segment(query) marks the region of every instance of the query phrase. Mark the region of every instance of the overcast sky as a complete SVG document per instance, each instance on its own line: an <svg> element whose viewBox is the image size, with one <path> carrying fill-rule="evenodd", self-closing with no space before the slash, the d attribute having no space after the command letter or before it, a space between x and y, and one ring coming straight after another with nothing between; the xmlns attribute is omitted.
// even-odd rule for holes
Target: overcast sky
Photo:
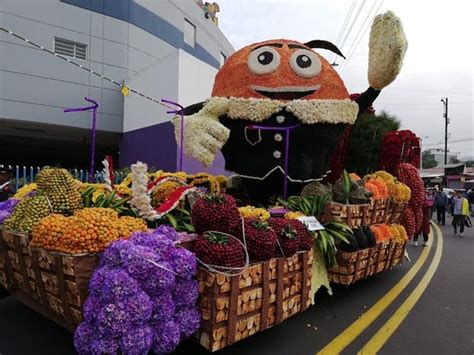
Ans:
<svg viewBox="0 0 474 355"><path fill-rule="evenodd" d="M219 26L236 49L261 40L283 38L305 41L313 39L325 39L337 44L348 60L341 60L337 69L351 93L367 89L368 39L370 28L366 30L374 14L392 10L401 18L409 44L402 71L396 81L382 92L375 104L376 110L385 110L397 116L402 121L402 128L412 130L422 139L425 148L442 147L439 143L444 141L444 123L441 97L449 97L450 141L471 140L458 143L450 143L448 149L461 155L474 157L474 80L473 76L474 58L474 0L431 1L427 0L356 0L348 24L339 41L338 37L354 0L220 0ZM320 50L321 54L332 61L334 57L330 52Z"/></svg>

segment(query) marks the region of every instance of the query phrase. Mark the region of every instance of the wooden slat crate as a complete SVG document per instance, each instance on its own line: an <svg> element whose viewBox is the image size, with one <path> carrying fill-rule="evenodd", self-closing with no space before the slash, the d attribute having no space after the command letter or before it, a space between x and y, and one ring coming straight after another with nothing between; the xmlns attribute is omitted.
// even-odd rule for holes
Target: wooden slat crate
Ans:
<svg viewBox="0 0 474 355"><path fill-rule="evenodd" d="M323 222L343 222L352 228L372 224L371 217L372 217L370 208L370 204L350 205L352 204L342 204L330 201L326 203L324 210L323 219L322 217Z"/></svg>
<svg viewBox="0 0 474 355"><path fill-rule="evenodd" d="M199 343L210 351L216 351L256 333L281 322L291 316L308 308L311 302L309 295L311 284L312 251L300 252L289 258L282 257L251 265L240 275L231 277L211 272L203 268L199 268L197 276L200 286L200 307L202 315L201 327L198 334Z"/></svg>
<svg viewBox="0 0 474 355"><path fill-rule="evenodd" d="M348 252L338 251L336 257L338 265L328 271L329 280L334 283L347 285L355 283L357 281L386 270L402 263L405 249L407 243L398 243L392 240L388 243L378 243L374 247L350 253Z"/></svg>
<svg viewBox="0 0 474 355"><path fill-rule="evenodd" d="M391 224L400 222L401 218L406 206L407 206L407 203L405 203L395 202L394 200L390 200L389 206L390 205L389 211L386 217L386 221L383 223Z"/></svg>
<svg viewBox="0 0 474 355"><path fill-rule="evenodd" d="M371 224L386 223L387 217L391 211L392 206L390 197L376 200L371 199L369 204L370 218L370 223L367 224Z"/></svg>
<svg viewBox="0 0 474 355"><path fill-rule="evenodd" d="M82 319L82 307L87 297L87 289L89 280L98 264L99 260L98 256L92 255L75 256L53 253L38 249L29 248L29 236L22 234L3 231L0 241L0 248L5 248L4 268L8 282L7 288L13 295L33 309L56 322L65 328L73 331Z"/></svg>

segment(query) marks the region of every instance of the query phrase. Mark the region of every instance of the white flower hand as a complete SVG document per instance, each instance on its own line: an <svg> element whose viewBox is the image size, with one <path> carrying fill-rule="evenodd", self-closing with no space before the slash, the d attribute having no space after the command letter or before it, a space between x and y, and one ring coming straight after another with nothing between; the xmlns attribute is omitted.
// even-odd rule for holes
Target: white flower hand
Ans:
<svg viewBox="0 0 474 355"><path fill-rule="evenodd" d="M400 71L407 48L407 42L400 19L392 11L388 11L384 14L381 14L376 16L372 24L369 43L369 59L368 78L370 86L376 89L381 89L387 86L394 81Z"/></svg>

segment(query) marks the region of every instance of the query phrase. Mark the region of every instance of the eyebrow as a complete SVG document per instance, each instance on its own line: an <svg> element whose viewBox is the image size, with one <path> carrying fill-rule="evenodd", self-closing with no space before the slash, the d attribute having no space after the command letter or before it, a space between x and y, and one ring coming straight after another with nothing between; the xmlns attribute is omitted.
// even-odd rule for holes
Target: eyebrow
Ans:
<svg viewBox="0 0 474 355"><path fill-rule="evenodd" d="M296 44L288 44L288 47L291 49L299 48L300 49L309 49L305 46Z"/></svg>
<svg viewBox="0 0 474 355"><path fill-rule="evenodd" d="M268 46L281 48L282 46L283 48L283 44L281 43L265 43L267 44L263 44L256 47L251 50L252 51L256 50L262 47Z"/></svg>

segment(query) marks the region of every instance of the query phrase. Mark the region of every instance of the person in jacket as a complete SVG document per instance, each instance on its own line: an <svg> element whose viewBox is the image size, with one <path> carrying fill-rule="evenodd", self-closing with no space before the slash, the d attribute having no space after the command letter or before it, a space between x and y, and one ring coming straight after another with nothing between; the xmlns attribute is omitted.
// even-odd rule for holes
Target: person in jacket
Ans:
<svg viewBox="0 0 474 355"><path fill-rule="evenodd" d="M436 193L435 195L435 199L434 203L437 213L437 223L440 224L445 225L446 208L448 205L448 198L446 194L443 190L444 189L440 187Z"/></svg>
<svg viewBox="0 0 474 355"><path fill-rule="evenodd" d="M470 205L471 216L474 217L474 188L471 188L468 193L468 201Z"/></svg>
<svg viewBox="0 0 474 355"><path fill-rule="evenodd" d="M435 196L433 191L432 190L428 190L427 189L426 194L425 202L428 207L428 211L429 219L431 219L433 214L434 208Z"/></svg>
<svg viewBox="0 0 474 355"><path fill-rule="evenodd" d="M453 222L454 234L457 235L457 230L459 225L460 238L464 236L463 234L467 216L469 215L469 204L467 199L463 196L462 191L458 190L455 196L452 201L453 209Z"/></svg>

